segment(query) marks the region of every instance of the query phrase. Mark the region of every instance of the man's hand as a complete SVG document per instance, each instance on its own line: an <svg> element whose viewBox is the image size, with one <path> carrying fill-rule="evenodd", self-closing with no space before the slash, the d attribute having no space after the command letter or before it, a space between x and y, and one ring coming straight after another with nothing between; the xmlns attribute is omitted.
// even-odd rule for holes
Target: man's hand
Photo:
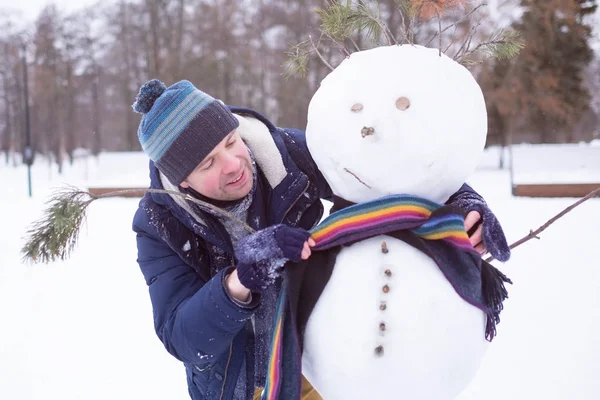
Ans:
<svg viewBox="0 0 600 400"><path fill-rule="evenodd" d="M509 260L511 252L502 228L498 220L483 198L468 185L464 184L458 192L453 195L446 203L458 207L465 212L468 213L465 219L465 228L469 234L470 240L475 249L482 254L488 252L496 259L502 263Z"/></svg>
<svg viewBox="0 0 600 400"><path fill-rule="evenodd" d="M472 211L467 214L465 221L465 229L468 233L478 223L476 230L469 235L470 242L473 247L482 255L487 252L483 239L483 225L481 222L481 214L477 211Z"/></svg>
<svg viewBox="0 0 600 400"><path fill-rule="evenodd" d="M308 238L308 239L304 244L301 254L301 260L305 260L309 258L312 252L310 247L314 247L316 243L314 241L312 238Z"/></svg>
<svg viewBox="0 0 600 400"><path fill-rule="evenodd" d="M236 299L241 302L247 302L250 297L251 291L244 286L242 284L239 279L237 270L234 270L231 274L226 277L225 284L226 289L230 295Z"/></svg>

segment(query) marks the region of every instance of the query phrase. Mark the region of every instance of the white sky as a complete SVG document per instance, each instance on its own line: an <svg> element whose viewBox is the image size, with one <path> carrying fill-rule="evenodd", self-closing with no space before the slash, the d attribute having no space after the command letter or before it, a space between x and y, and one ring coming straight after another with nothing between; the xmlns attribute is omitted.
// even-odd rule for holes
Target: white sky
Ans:
<svg viewBox="0 0 600 400"><path fill-rule="evenodd" d="M0 0L0 11L8 9L20 11L26 20L22 23L32 22L36 17L41 9L47 4L54 3L61 9L68 12L77 10L100 1L98 0ZM515 2L514 0L488 0L489 8L492 9L492 17L500 18L499 14L505 13L512 7ZM597 11L595 16L596 24L591 41L594 48L600 51L600 11ZM109 2L106 0L102 0L103 3Z"/></svg>
<svg viewBox="0 0 600 400"><path fill-rule="evenodd" d="M27 21L23 22L30 22L35 19L43 7L49 4L56 4L58 8L67 12L75 11L84 7L85 6L96 3L99 0L0 0L0 10L15 10L22 14Z"/></svg>

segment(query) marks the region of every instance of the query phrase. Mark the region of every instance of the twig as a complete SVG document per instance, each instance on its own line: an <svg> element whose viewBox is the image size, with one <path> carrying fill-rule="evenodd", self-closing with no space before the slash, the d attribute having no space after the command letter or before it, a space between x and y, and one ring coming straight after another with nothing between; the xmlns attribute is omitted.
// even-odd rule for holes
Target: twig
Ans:
<svg viewBox="0 0 600 400"><path fill-rule="evenodd" d="M473 31L471 35L469 35L467 46L465 51L468 52L470 48L471 43L474 37L477 30L481 24L481 20L479 20ZM473 50L473 54L479 47L483 46L481 45L482 44L478 45L476 49Z"/></svg>
<svg viewBox="0 0 600 400"><path fill-rule="evenodd" d="M440 34L439 35L439 55L441 58L442 50L442 30L441 23L442 25L441 15L438 13L437 12L439 30Z"/></svg>
<svg viewBox="0 0 600 400"><path fill-rule="evenodd" d="M93 195L88 192L83 192L90 196L94 200L103 198L114 197L119 197L126 194L160 193L179 196L185 199L210 210L241 225L246 230L250 233L254 233L254 229L252 228L243 221L239 219L234 215L221 208L217 207L210 203L198 199L188 194L182 193L177 191L164 189L155 189L149 188L147 189L127 189L115 191L99 195Z"/></svg>
<svg viewBox="0 0 600 400"><path fill-rule="evenodd" d="M382 31L383 35L387 42L389 46L393 45L395 42L396 46L398 43L396 39L387 25L381 20L380 15L380 11L378 3L374 1L377 14L378 15L374 16L369 13L365 13L368 17L378 24ZM368 10L368 7L363 3L365 10Z"/></svg>
<svg viewBox="0 0 600 400"><path fill-rule="evenodd" d="M344 44L339 42L329 35L330 34L323 33L321 35L322 38L323 34L324 34L330 39L333 44L337 45L337 46L348 58L350 55L350 53Z"/></svg>
<svg viewBox="0 0 600 400"><path fill-rule="evenodd" d="M456 33L457 27L455 27L454 31L452 36L454 37L444 50L445 55L446 54L450 48L450 47L456 43Z"/></svg>
<svg viewBox="0 0 600 400"><path fill-rule="evenodd" d="M315 52L323 63L332 71L335 69L327 62L318 49L318 48L313 41L311 35L309 35L309 39L312 45Z"/></svg>
<svg viewBox="0 0 600 400"><path fill-rule="evenodd" d="M472 39L475 34L476 29L478 28L479 24L470 29L470 31L467 37L453 58L453 60L457 61L458 60L464 58L464 55L470 45Z"/></svg>
<svg viewBox="0 0 600 400"><path fill-rule="evenodd" d="M360 52L361 50L357 43L356 42L352 37L349 37L349 39L353 45L356 50L356 51Z"/></svg>
<svg viewBox="0 0 600 400"><path fill-rule="evenodd" d="M528 241L532 239L539 239L539 234L545 230L551 225L566 214L584 202L592 198L600 195L600 188L598 188L576 202L566 208L557 214L537 229L534 231L530 231L530 233L517 241L513 243L508 248L513 249ZM488 257L485 261L489 262L495 259L492 257Z"/></svg>
<svg viewBox="0 0 600 400"><path fill-rule="evenodd" d="M440 34L453 27L455 27L460 23L467 19L468 18L480 8L488 5L486 4L488 3L483 3L476 7L464 16L462 17L458 20L443 29L439 33ZM426 48L437 36L439 32L435 32L435 33L430 39L425 46Z"/></svg>
<svg viewBox="0 0 600 400"><path fill-rule="evenodd" d="M344 171L350 174L362 184L368 188L371 189L373 188L367 184L363 181L354 173L346 168L344 168Z"/></svg>
<svg viewBox="0 0 600 400"><path fill-rule="evenodd" d="M415 28L417 19L421 13L424 5L425 5L425 3L421 3L409 20L409 24L410 24L409 28L410 38L410 43L414 45L414 33L413 29Z"/></svg>
<svg viewBox="0 0 600 400"><path fill-rule="evenodd" d="M400 30L405 39L408 44L409 41L408 36L406 30L406 24L404 14L404 10L401 9L401 7L398 7L398 9L400 13L401 22L401 26Z"/></svg>
<svg viewBox="0 0 600 400"><path fill-rule="evenodd" d="M393 34L391 31L391 30L386 23L382 21L381 23L383 26L385 31L386 29L390 37L395 45L398 45L399 43L397 39Z"/></svg>

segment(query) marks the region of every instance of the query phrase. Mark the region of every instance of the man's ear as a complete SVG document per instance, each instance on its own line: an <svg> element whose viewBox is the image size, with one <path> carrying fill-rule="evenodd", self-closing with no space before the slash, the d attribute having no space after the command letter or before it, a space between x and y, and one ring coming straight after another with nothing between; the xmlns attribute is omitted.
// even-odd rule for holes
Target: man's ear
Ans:
<svg viewBox="0 0 600 400"><path fill-rule="evenodd" d="M185 189L189 188L189 184L185 181L184 181L180 183L180 186Z"/></svg>

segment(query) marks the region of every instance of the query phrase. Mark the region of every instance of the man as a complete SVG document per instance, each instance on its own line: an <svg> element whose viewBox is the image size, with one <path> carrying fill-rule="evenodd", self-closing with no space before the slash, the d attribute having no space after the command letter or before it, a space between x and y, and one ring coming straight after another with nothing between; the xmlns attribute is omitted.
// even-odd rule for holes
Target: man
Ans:
<svg viewBox="0 0 600 400"><path fill-rule="evenodd" d="M273 320L281 283L279 277L286 263L308 258L313 244L307 231L319 222L323 213L322 199L330 199L331 190L310 157L302 131L277 128L261 115L251 110L225 106L187 81L178 82L168 88L157 79L142 85L133 110L143 114L138 133L142 147L150 159L151 189L168 189L169 193L148 193L143 198L133 220L133 229L137 234L138 262L148 285L153 308L156 333L168 351L185 364L189 393L192 399L258 399L266 376ZM466 185L451 199L467 211L477 209L466 218L468 230L483 215L484 224L498 224L480 196ZM303 380L302 399L321 399L307 381ZM470 238L483 252L482 230L480 226ZM282 388L280 399L296 399L300 394L287 392ZM488 244L506 245L503 233Z"/></svg>

